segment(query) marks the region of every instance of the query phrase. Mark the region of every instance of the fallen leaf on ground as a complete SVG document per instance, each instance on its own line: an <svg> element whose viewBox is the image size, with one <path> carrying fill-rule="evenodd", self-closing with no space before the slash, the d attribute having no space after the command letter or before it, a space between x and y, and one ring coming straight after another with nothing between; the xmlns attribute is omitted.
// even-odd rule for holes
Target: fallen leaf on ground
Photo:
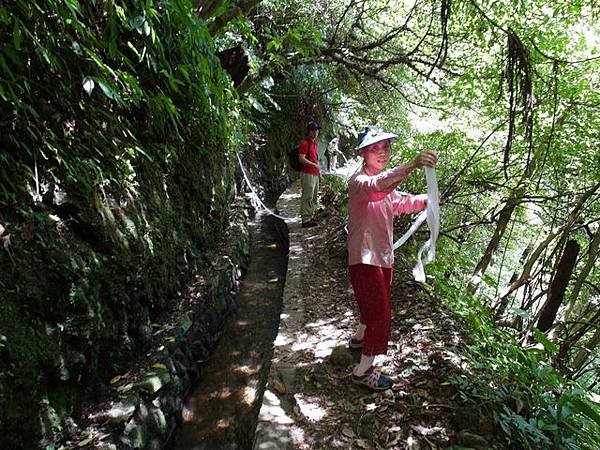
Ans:
<svg viewBox="0 0 600 450"><path fill-rule="evenodd" d="M133 388L133 383L128 383L128 384L121 386L116 389L118 393L123 393L127 392Z"/></svg>
<svg viewBox="0 0 600 450"><path fill-rule="evenodd" d="M343 427L342 434L345 436L350 438L354 438L356 437L356 433L351 428L347 427L345 427L344 429Z"/></svg>
<svg viewBox="0 0 600 450"><path fill-rule="evenodd" d="M359 439L355 441L355 445L363 449L370 450L373 448L368 442L363 439Z"/></svg>
<svg viewBox="0 0 600 450"><path fill-rule="evenodd" d="M287 391L285 386L282 382L278 380L274 380L273 383L273 388L277 393L281 394L285 394Z"/></svg>
<svg viewBox="0 0 600 450"><path fill-rule="evenodd" d="M415 393L420 397L429 398L430 396L429 392L426 390L421 388L417 388L416 390L415 388Z"/></svg>
<svg viewBox="0 0 600 450"><path fill-rule="evenodd" d="M84 447L88 445L92 442L92 439L90 438L86 438L88 439L83 440L78 443L78 447Z"/></svg>

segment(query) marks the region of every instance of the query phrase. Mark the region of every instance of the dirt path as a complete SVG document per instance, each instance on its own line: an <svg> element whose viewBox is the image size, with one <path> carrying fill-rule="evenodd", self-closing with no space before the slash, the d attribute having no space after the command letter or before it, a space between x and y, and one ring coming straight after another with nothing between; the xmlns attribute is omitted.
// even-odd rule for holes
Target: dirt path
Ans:
<svg viewBox="0 0 600 450"><path fill-rule="evenodd" d="M465 447L486 447L485 441L469 442L470 435L457 437L457 429L467 428L460 423L462 410L452 401L457 396L455 388L445 383L451 375L461 371L462 362L453 350L460 342L457 326L432 293L427 293L412 279L409 267L401 267L397 260L393 285L393 319L391 343L387 358L376 360L396 382L394 389L383 393L371 393L368 389L351 384L350 369L361 355L347 351L347 342L353 332L358 312L347 276L344 228L345 219L332 211L322 214L319 226L304 230L296 223L288 223L290 234L290 254L281 323L275 345L273 362L259 418L254 449L398 449L447 448L458 441ZM298 208L298 186L292 186L277 205L284 215L292 215Z"/></svg>

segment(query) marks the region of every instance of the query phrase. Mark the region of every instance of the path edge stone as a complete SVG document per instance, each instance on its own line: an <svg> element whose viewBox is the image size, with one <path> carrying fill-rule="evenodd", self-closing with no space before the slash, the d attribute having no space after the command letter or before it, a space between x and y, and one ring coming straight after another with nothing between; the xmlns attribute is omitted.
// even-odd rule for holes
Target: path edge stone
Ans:
<svg viewBox="0 0 600 450"><path fill-rule="evenodd" d="M307 261L308 243L307 234L318 232L318 227L302 229L299 215L301 192L300 180L295 180L279 198L276 205L277 213L286 218L289 235L289 253L286 280L283 292L279 329L274 344L273 356L256 428L253 450L282 450L295 448L294 437L296 428L293 410L295 405L294 390L296 371L295 365L286 363L286 359L294 353L290 347L296 340L297 334L302 332L305 322L304 298L300 297L295 293L302 292L304 266Z"/></svg>

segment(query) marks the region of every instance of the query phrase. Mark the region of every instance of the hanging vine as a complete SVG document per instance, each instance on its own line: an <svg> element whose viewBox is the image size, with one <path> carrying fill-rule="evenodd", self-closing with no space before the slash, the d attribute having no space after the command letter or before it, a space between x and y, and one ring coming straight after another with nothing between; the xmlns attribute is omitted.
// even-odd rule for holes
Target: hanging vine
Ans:
<svg viewBox="0 0 600 450"><path fill-rule="evenodd" d="M502 31L507 37L507 49L506 66L502 76L501 87L506 83L508 91L508 133L503 156L503 169L505 177L508 178L508 166L510 162L510 155L515 134L517 119L520 114L528 150L527 167L530 167L531 156L533 145L533 126L535 98L532 78L533 70L528 49L520 38L510 27L506 28L502 26L489 17L474 0L470 2L483 18L494 27Z"/></svg>
<svg viewBox="0 0 600 450"><path fill-rule="evenodd" d="M440 47L436 58L428 73L427 79L430 77L435 67L441 67L444 63L447 55L448 45L448 25L449 19L451 12L451 0L441 0L440 21L440 26L442 34L441 39Z"/></svg>
<svg viewBox="0 0 600 450"><path fill-rule="evenodd" d="M503 166L506 179L508 178L507 169L510 159L510 153L514 136L516 119L520 113L522 120L522 124L524 128L524 133L528 148L527 166L529 165L532 147L534 100L532 77L532 66L529 57L529 51L520 38L511 29L506 30L507 38L507 49L508 53L506 65L505 76L508 88L509 102L509 126L507 139L504 150Z"/></svg>

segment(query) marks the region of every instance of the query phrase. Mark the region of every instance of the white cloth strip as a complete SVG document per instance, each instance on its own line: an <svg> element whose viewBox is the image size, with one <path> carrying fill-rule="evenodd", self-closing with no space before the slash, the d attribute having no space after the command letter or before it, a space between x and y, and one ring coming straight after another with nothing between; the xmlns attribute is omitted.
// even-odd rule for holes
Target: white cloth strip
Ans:
<svg viewBox="0 0 600 450"><path fill-rule="evenodd" d="M238 160L241 170L245 180L249 187L254 197L257 201L267 213L277 218L281 219L285 221L292 221L296 219L284 217L279 215L274 212L264 204L253 187L245 170L240 157L236 151L236 156Z"/></svg>
<svg viewBox="0 0 600 450"><path fill-rule="evenodd" d="M427 195L428 197L426 211L426 218L430 232L430 237L419 250L417 256L417 263L413 270L413 275L416 281L421 283L426 281L426 275L424 269L425 265L435 260L435 247L439 232L440 222L439 199L437 180L434 168L425 167L425 171L427 183ZM425 257L422 256L425 251L428 251Z"/></svg>
<svg viewBox="0 0 600 450"><path fill-rule="evenodd" d="M393 246L393 250L396 250L408 240L422 224L426 220L427 214L426 209L419 214L407 232L395 242Z"/></svg>

